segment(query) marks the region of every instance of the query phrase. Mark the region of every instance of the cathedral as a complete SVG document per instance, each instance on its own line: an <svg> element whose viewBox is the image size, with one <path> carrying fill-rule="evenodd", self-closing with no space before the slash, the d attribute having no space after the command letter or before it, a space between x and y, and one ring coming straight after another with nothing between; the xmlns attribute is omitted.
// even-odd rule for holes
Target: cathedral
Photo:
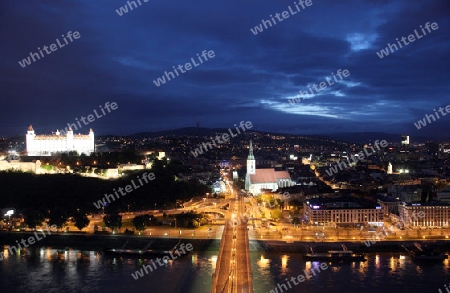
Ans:
<svg viewBox="0 0 450 293"><path fill-rule="evenodd" d="M94 151L94 133L91 128L89 134L85 135L79 134L74 134L71 128L69 127L66 133L61 133L58 129L55 134L47 135L36 135L32 126L30 124L26 136L26 147L28 156L34 156L51 155L55 153L60 153L64 152L75 151L79 154L85 153L84 154L88 155Z"/></svg>
<svg viewBox="0 0 450 293"><path fill-rule="evenodd" d="M247 160L247 171L245 181L245 190L249 192L254 195L258 195L261 193L261 189L269 189L275 191L279 188L285 187L289 187L294 185L294 183L291 179L289 172L285 171L277 171L273 168L256 169L256 164L253 152L252 142L250 140L249 154Z"/></svg>

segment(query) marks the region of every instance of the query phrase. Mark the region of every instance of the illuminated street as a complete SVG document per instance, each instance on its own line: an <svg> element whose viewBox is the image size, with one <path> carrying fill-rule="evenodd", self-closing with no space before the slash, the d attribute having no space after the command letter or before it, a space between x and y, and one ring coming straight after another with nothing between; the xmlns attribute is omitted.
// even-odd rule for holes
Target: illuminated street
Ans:
<svg viewBox="0 0 450 293"><path fill-rule="evenodd" d="M229 211L226 216L226 225L225 225L215 272L213 278L212 292L244 292L249 293L253 292L252 274L250 262L247 222L243 221L240 215L244 215L245 211L244 197L240 196L234 196L235 192L232 189L232 195L234 198L231 203Z"/></svg>

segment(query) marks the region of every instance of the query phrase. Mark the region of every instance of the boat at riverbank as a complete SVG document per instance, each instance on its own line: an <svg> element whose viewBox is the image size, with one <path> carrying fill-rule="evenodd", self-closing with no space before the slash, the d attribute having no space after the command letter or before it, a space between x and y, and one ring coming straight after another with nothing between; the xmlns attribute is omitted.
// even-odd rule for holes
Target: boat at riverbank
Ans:
<svg viewBox="0 0 450 293"><path fill-rule="evenodd" d="M156 250L148 249L153 242L149 242L143 249L129 249L125 248L128 242L124 244L123 248L108 248L104 250L105 255L115 255L135 257L139 257L160 256L180 256L185 254L180 253L180 254L176 253L181 242L180 240L171 250Z"/></svg>
<svg viewBox="0 0 450 293"><path fill-rule="evenodd" d="M310 245L311 253L306 254L303 258L306 261L322 261L339 263L340 262L362 262L366 261L365 255L362 253L354 253L353 251L347 250L346 246L342 243L342 250L331 250L326 253L315 253Z"/></svg>
<svg viewBox="0 0 450 293"><path fill-rule="evenodd" d="M416 249L415 250L411 249L409 249L403 245L402 246L408 253L414 261L442 261L448 258L448 255L443 253L437 252L434 250L426 246L422 247L423 246L419 243L415 242L414 245Z"/></svg>

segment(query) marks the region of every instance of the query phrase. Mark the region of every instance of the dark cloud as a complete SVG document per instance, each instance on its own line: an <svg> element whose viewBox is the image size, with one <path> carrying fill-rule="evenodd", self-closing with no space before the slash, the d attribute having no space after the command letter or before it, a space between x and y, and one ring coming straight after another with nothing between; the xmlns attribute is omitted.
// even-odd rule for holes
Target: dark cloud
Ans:
<svg viewBox="0 0 450 293"><path fill-rule="evenodd" d="M230 127L241 120L252 121L256 129L294 133L322 133L352 131L376 131L421 133L412 124L437 107L450 104L447 99L450 62L450 5L446 0L394 1L313 1L311 6L256 35L249 30L265 20L294 6L293 1L212 1L200 0L196 2L151 0L121 16L115 12L128 1L85 1L64 2L27 0L2 2L0 21L3 109L10 109L0 116L0 135L24 134L29 123L33 124L37 132L48 132L89 114L107 101L118 103L119 109L89 124L98 134L130 134L134 132L192 126L199 122L206 127ZM81 38L23 68L17 63L40 47L51 44L69 31L80 31ZM381 59L375 54L397 38L411 34L427 22L437 22L440 28ZM204 50L214 50L215 57L159 87L152 82L175 66L189 62ZM339 69L349 69L350 77L293 106L287 100L324 80ZM448 116L426 127L437 134L448 133Z"/></svg>

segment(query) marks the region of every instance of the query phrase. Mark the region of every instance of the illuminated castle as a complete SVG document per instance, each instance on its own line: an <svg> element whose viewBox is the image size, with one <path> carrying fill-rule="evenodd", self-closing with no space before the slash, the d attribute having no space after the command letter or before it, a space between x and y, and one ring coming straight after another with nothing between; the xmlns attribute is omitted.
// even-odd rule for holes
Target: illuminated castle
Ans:
<svg viewBox="0 0 450 293"><path fill-rule="evenodd" d="M89 134L85 135L79 134L73 134L72 128L68 127L67 133L61 133L58 129L55 134L47 135L36 135L31 124L28 128L26 136L26 147L28 156L49 155L56 153L75 151L79 154L83 153L88 155L94 151L94 133L91 128Z"/></svg>

